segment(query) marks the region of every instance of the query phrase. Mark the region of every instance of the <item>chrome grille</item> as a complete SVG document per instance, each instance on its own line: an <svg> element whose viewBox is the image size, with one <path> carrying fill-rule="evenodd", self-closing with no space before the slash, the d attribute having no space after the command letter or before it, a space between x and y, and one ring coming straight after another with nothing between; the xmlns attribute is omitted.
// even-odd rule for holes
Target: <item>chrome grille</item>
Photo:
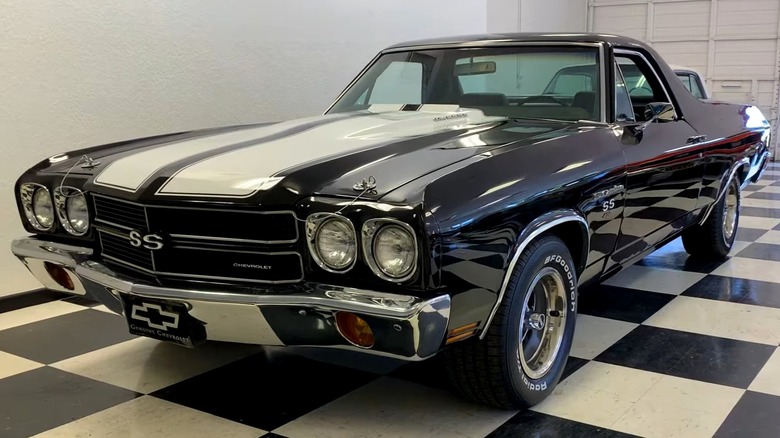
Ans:
<svg viewBox="0 0 780 438"><path fill-rule="evenodd" d="M122 228L141 230L146 230L148 227L145 208L140 205L98 195L93 196L96 213L95 222L102 223L111 226L115 226Z"/></svg>
<svg viewBox="0 0 780 438"><path fill-rule="evenodd" d="M142 248L135 247L129 244L127 237L114 234L104 229L98 231L103 256L117 262L124 263L143 270L154 271L154 265L152 251Z"/></svg>
<svg viewBox="0 0 780 438"><path fill-rule="evenodd" d="M140 204L93 193L96 227L101 245L102 256L107 261L160 277L225 280L233 280L257 283L290 283L300 281L303 276L303 262L297 248L298 228L296 217L289 211L232 210L211 208L172 207ZM139 235L156 234L163 239L163 247L156 250L133 246L129 234L133 230Z"/></svg>

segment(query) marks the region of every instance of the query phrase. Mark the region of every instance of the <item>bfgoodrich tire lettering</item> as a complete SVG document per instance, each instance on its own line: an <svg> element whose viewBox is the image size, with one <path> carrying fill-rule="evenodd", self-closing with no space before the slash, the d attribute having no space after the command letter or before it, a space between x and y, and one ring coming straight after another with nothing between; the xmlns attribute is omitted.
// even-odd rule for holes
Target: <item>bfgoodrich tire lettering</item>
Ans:
<svg viewBox="0 0 780 438"><path fill-rule="evenodd" d="M547 235L540 238L530 244L521 255L510 278L504 298L483 340L476 339L455 345L444 352L449 377L455 387L466 396L480 402L511 409L530 407L544 400L552 391L558 382L563 371L571 348L576 320L577 302L577 278L571 256L566 246L556 237ZM555 334L547 343L533 344L534 337L541 340L546 333ZM538 302L542 295L554 297L550 302ZM548 356L537 353L548 351Z"/></svg>

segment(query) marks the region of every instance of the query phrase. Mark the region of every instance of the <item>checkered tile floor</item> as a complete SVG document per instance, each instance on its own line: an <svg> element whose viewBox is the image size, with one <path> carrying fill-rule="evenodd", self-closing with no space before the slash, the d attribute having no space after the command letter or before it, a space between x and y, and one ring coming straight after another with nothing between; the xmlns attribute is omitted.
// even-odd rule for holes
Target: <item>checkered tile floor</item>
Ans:
<svg viewBox="0 0 780 438"><path fill-rule="evenodd" d="M74 299L54 300L45 293L0 302L0 436L7 438L37 435L48 437L101 436L178 437L448 437L599 436L700 437L721 436L779 437L780 431L780 166L774 165L759 184L749 187L744 196L738 242L727 262L706 265L688 260L678 240L582 296L575 342L564 380L549 399L526 413L501 411L468 402L454 395L438 370L437 360L407 364L345 352L270 349L248 346L215 344L192 350L130 336L121 318L92 303Z"/></svg>

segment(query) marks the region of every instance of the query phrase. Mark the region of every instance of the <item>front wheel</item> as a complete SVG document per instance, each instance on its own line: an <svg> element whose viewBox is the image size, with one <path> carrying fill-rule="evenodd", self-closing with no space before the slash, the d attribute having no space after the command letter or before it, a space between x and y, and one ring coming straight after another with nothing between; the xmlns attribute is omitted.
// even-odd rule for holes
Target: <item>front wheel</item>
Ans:
<svg viewBox="0 0 780 438"><path fill-rule="evenodd" d="M703 259L717 260L725 258L733 246L738 228L741 197L739 181L735 178L730 183L725 193L704 223L700 225L695 225L685 230L682 234L682 240L685 250L692 256Z"/></svg>
<svg viewBox="0 0 780 438"><path fill-rule="evenodd" d="M531 243L521 255L510 278L504 298L484 338L457 344L444 352L449 377L456 389L473 400L507 409L526 408L543 401L552 391L561 377L571 348L576 320L577 278L571 256L567 248L556 236L546 236Z"/></svg>

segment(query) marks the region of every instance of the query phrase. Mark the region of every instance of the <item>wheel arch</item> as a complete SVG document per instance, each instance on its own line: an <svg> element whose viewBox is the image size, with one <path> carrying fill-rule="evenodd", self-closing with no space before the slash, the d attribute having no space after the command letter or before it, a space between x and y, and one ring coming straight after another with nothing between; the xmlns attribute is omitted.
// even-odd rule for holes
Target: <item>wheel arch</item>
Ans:
<svg viewBox="0 0 780 438"><path fill-rule="evenodd" d="M510 260L505 271L497 298L478 338L483 339L495 315L505 296L506 291L517 262L521 254L530 243L546 234L556 235L567 247L575 263L577 275L581 274L585 267L589 250L589 227L586 219L578 211L571 209L561 209L546 213L529 222L519 235L510 253Z"/></svg>
<svg viewBox="0 0 780 438"><path fill-rule="evenodd" d="M750 165L750 160L746 157L736 161L725 175L715 200L707 206L698 223L700 225L706 221L718 203L727 191L728 187L735 178L739 181L740 187L744 188L748 181L747 176L749 175Z"/></svg>

